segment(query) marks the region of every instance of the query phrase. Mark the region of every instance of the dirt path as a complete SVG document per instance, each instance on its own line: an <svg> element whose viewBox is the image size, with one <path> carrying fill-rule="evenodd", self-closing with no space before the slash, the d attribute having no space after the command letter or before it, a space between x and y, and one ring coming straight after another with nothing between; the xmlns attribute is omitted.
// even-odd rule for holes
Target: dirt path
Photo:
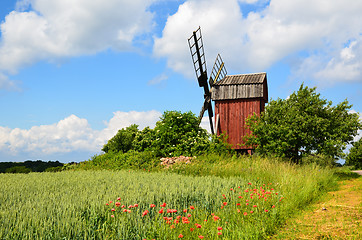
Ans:
<svg viewBox="0 0 362 240"><path fill-rule="evenodd" d="M362 239L362 176L356 179L341 181L339 191L329 192L327 198L313 206L313 210L306 211L300 216L288 222L286 227L273 237L273 239Z"/></svg>

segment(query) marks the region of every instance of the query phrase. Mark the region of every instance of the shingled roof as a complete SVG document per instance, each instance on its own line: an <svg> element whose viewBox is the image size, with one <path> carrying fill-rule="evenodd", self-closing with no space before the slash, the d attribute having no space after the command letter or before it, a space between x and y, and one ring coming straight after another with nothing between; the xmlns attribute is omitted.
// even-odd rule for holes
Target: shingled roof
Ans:
<svg viewBox="0 0 362 240"><path fill-rule="evenodd" d="M221 80L215 83L215 85L221 86L222 85L234 85L253 84L263 84L266 79L266 73L251 73L253 74L249 74L231 75L227 76Z"/></svg>
<svg viewBox="0 0 362 240"><path fill-rule="evenodd" d="M211 93L211 97L214 101L217 100L247 99L254 98L263 98L265 102L269 102L268 101L267 77L266 73L255 73L251 74L232 75L224 77L223 79L215 83L212 89Z"/></svg>

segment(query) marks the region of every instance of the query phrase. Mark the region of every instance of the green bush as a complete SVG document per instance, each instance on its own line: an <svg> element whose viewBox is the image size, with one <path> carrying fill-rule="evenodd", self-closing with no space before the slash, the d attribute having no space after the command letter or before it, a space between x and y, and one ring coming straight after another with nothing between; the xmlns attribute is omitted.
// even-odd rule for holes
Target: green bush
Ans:
<svg viewBox="0 0 362 240"><path fill-rule="evenodd" d="M50 167L46 169L45 168L45 172L59 172L63 170L63 166L59 166L55 167Z"/></svg>
<svg viewBox="0 0 362 240"><path fill-rule="evenodd" d="M362 138L361 138L356 142L354 142L352 147L351 148L347 157L346 158L346 165L348 166L352 166L356 169L362 169Z"/></svg>
<svg viewBox="0 0 362 240"><path fill-rule="evenodd" d="M8 173L29 173L33 171L31 169L24 166L15 166L7 169L6 170L5 172Z"/></svg>

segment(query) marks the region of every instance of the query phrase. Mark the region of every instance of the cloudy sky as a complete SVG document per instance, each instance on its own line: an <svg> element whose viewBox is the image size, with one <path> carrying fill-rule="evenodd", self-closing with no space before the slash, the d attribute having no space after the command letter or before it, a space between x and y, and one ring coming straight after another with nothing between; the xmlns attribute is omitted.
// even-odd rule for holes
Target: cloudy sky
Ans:
<svg viewBox="0 0 362 240"><path fill-rule="evenodd" d="M100 152L101 146L120 129L134 123L140 125L140 129L146 126L153 126L165 110L191 111L198 114L203 103L203 91L196 82L187 41L193 31L201 25L209 73L218 52L222 56L229 74L268 72L269 98L286 98L304 82L309 87L316 86L321 95L336 104L346 99L353 105L353 111L362 113L362 1L350 0L222 0L17 0L0 0L0 161L49 160L58 160L62 162L83 161Z"/></svg>

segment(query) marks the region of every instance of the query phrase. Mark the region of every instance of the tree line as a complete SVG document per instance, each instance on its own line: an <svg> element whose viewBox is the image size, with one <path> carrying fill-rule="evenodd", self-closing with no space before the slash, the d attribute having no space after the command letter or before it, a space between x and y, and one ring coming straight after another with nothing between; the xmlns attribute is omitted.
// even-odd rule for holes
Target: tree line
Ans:
<svg viewBox="0 0 362 240"><path fill-rule="evenodd" d="M62 169L64 164L59 162L60 161L50 161L46 162L41 160L34 161L28 160L24 162L0 162L0 173L25 173L34 172L55 171L61 171Z"/></svg>

